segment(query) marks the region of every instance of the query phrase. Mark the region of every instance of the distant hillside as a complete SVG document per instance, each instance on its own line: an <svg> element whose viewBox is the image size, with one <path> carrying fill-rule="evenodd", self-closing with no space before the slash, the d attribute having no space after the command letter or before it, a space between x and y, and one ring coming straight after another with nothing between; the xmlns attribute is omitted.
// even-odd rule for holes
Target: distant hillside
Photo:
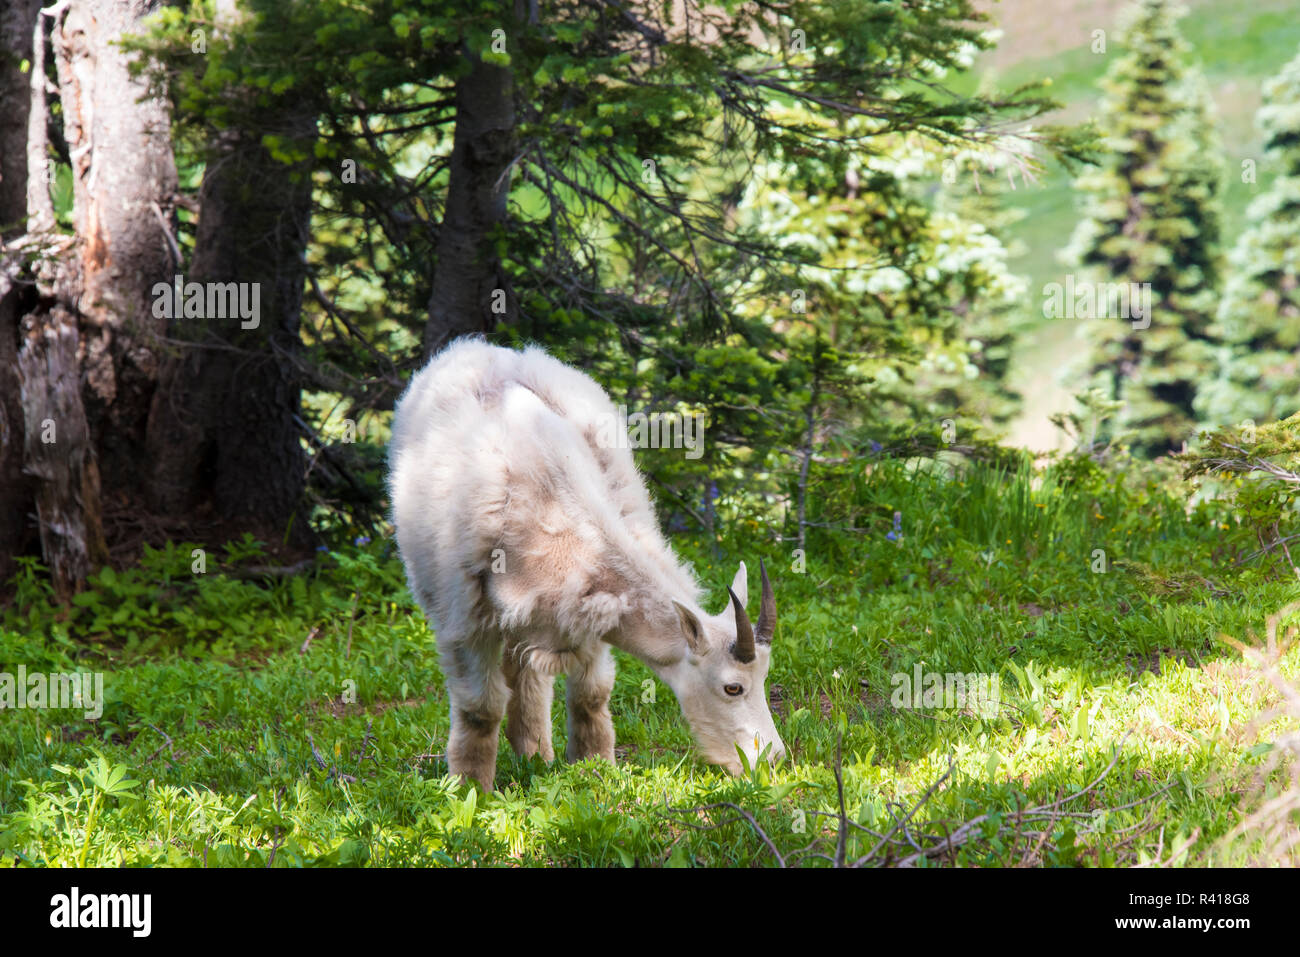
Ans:
<svg viewBox="0 0 1300 957"><path fill-rule="evenodd" d="M1209 83L1217 106L1225 147L1225 239L1231 244L1241 227L1247 205L1271 181L1267 168L1260 162L1256 185L1242 184L1239 173L1242 159L1261 160L1260 137L1253 124L1263 82L1300 51L1300 11L1295 0L1191 0L1179 25ZM1095 115L1099 98L1097 82L1120 47L1117 41L1117 16L1129 3L1125 0L1006 0L980 3L1004 33L996 49L982 55L971 74L954 78L953 87L966 92L990 81L1005 90L1043 77L1053 81L1048 93L1065 106L1046 121L1073 124ZM1064 279L1064 269L1055 257L1072 233L1078 213L1069 177L1058 167L1048 167L1038 184L1020 189L1010 201L1027 215L1008 232L1013 268L1030 278L1030 310L1036 314L1044 284ZM1054 381L1054 372L1078 347L1073 341L1073 324L1046 320L1021 342L1016 386L1027 393L1027 414L1013 429L1011 441L1042 448L1054 444L1055 431L1045 418L1069 403L1072 388ZM1106 30L1107 53L1094 55L1091 49L1094 30Z"/></svg>

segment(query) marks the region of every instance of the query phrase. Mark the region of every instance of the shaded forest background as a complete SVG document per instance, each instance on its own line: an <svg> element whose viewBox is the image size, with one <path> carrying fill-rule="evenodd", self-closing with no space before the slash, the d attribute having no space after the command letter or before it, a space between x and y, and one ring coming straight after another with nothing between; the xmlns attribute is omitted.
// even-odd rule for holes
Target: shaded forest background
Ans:
<svg viewBox="0 0 1300 957"><path fill-rule="evenodd" d="M667 5L209 2L14 2L0 20L0 223L5 241L0 293L0 581L39 555L59 596L74 594L96 567L133 561L142 547L177 540L216 544L251 534L288 570L328 543L376 535L384 516L382 480L387 415L410 373L454 336L484 333L505 344L535 341L596 376L628 408L708 416L708 441L700 461L650 451L641 460L673 526L713 533L720 513L770 522L802 547L812 530L853 528L853 508L837 490L864 457L960 454L1002 461L999 435L1044 448L1047 413L1076 417L1089 448L1151 457L1182 449L1200 426L1261 426L1294 413L1300 389L1297 225L1300 207L1300 39L1280 6L1229 15L1221 4L1196 4L1187 20L1196 35L1226 17L1240 28L1193 49L1167 2L1063 13L1050 32L1020 3L1000 9L1011 49L998 49L986 15L967 2ZM1081 283L1148 283L1155 318L1148 331L1110 315L1047 319L1043 291L1067 274ZM1253 140L1240 134L1257 105Z"/></svg>

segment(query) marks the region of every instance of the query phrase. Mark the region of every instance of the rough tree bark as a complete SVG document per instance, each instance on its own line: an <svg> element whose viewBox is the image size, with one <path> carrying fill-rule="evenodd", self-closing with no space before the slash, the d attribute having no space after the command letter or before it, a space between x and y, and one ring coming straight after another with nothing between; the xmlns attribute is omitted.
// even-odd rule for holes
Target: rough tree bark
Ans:
<svg viewBox="0 0 1300 957"><path fill-rule="evenodd" d="M311 205L310 182L303 171L272 159L256 136L247 137L233 131L222 138L203 178L195 251L185 282L241 284L250 297L255 286L260 307L257 328L244 329L239 315L174 321L175 335L187 343L168 358L151 417L148 448L154 466L150 487L154 508L171 515L187 513L219 523L221 537L249 531L272 543L288 538L301 545L309 531L301 510L305 464L296 420L300 407L300 385L295 362L300 351L299 323L305 277L304 253L309 233ZM311 116L285 118L309 142L315 131Z"/></svg>
<svg viewBox="0 0 1300 957"><path fill-rule="evenodd" d="M493 330L498 323L514 321L517 307L491 237L494 230L506 222L510 167L514 158L516 118L511 68L484 63L475 51L466 51L472 67L456 84L456 121L445 210L437 244L435 269L423 347L427 358L458 336ZM522 4L516 2L515 23L522 24L526 15Z"/></svg>
<svg viewBox="0 0 1300 957"><path fill-rule="evenodd" d="M268 108L248 111L249 129L228 129L213 139L201 189L195 249L185 282L239 283L248 291L256 287L260 309L257 327L245 329L238 316L208 315L201 319L172 319L173 336L186 344L168 356L150 417L148 451L153 468L150 490L153 507L162 513L191 515L214 525L211 535L220 538L251 532L270 545L306 546L312 539L303 501L305 462L297 423L300 410L299 325L306 271L305 253L310 233L311 200L310 163L287 164L275 159L261 142L262 131L271 132L310 151L316 136L316 110L297 93ZM240 18L235 2L219 2L217 24L221 33L238 29Z"/></svg>
<svg viewBox="0 0 1300 957"><path fill-rule="evenodd" d="M36 300L20 319L17 362L24 419L24 469L36 479L35 501L42 551L59 596L73 593L95 565L108 559L103 527L105 506L127 515L143 506L144 432L157 378L157 336L163 329L152 313L151 289L173 272L172 205L177 185L166 104L148 95L144 80L132 78L117 41L160 5L156 0L82 0L45 9L34 29L26 156L27 218L24 251L33 257ZM56 72L62 131L73 178L72 237L58 233L51 199L45 32L47 28Z"/></svg>
<svg viewBox="0 0 1300 957"><path fill-rule="evenodd" d="M70 7L56 42L64 131L74 172L74 225L81 240L79 251L83 281L81 311L85 333L83 374L88 419L94 434L106 498L124 506L141 504L141 455L149 409L158 375L157 336L165 331L165 324L153 315L153 287L169 278L177 264L173 223L177 178L171 144L169 111L161 98L143 98L145 83L129 76L126 60L114 44L123 33L139 30L139 21L162 5L158 0L82 0Z"/></svg>
<svg viewBox="0 0 1300 957"><path fill-rule="evenodd" d="M34 510L34 483L23 467L25 432L18 367L19 320L35 292L19 282L19 250L5 247L23 235L27 204L26 140L30 103L29 77L21 71L22 61L31 61L33 34L41 0L8 0L0 6L0 587L16 571L15 557L27 549L35 527L27 518Z"/></svg>

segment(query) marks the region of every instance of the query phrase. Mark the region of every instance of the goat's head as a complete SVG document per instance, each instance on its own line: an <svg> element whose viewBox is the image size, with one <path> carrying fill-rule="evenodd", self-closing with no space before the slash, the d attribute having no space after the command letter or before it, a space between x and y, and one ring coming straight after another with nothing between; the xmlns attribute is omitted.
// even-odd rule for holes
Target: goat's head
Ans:
<svg viewBox="0 0 1300 957"><path fill-rule="evenodd" d="M764 567L760 561L762 596L758 622L752 625L745 611L748 590L745 566L742 562L730 589L731 603L717 615L700 615L681 603L673 601L688 651L666 676L694 733L704 759L739 774L743 768L736 749L742 750L752 767L766 747L768 761L777 761L786 751L771 716L765 687L776 620L775 597Z"/></svg>

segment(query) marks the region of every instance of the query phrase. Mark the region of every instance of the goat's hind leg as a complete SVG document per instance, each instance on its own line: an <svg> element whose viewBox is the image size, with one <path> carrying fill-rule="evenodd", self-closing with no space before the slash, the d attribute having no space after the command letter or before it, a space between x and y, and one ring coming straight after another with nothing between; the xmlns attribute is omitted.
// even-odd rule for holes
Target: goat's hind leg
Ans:
<svg viewBox="0 0 1300 957"><path fill-rule="evenodd" d="M511 693L507 707L507 738L516 754L525 759L538 754L548 763L554 760L551 713L555 677L530 666L528 652L520 645L507 644L503 652L501 669Z"/></svg>
<svg viewBox="0 0 1300 957"><path fill-rule="evenodd" d="M440 660L451 702L451 727L447 751L447 760L451 773L475 779L487 790L493 789L501 721L509 694L498 659L501 643L499 638L478 635L460 640L439 640Z"/></svg>
<svg viewBox="0 0 1300 957"><path fill-rule="evenodd" d="M583 661L580 667L570 668L566 678L567 730L566 760L573 762L590 757L601 757L613 763L615 738L609 700L615 682L615 664L610 647L602 644L591 657Z"/></svg>

